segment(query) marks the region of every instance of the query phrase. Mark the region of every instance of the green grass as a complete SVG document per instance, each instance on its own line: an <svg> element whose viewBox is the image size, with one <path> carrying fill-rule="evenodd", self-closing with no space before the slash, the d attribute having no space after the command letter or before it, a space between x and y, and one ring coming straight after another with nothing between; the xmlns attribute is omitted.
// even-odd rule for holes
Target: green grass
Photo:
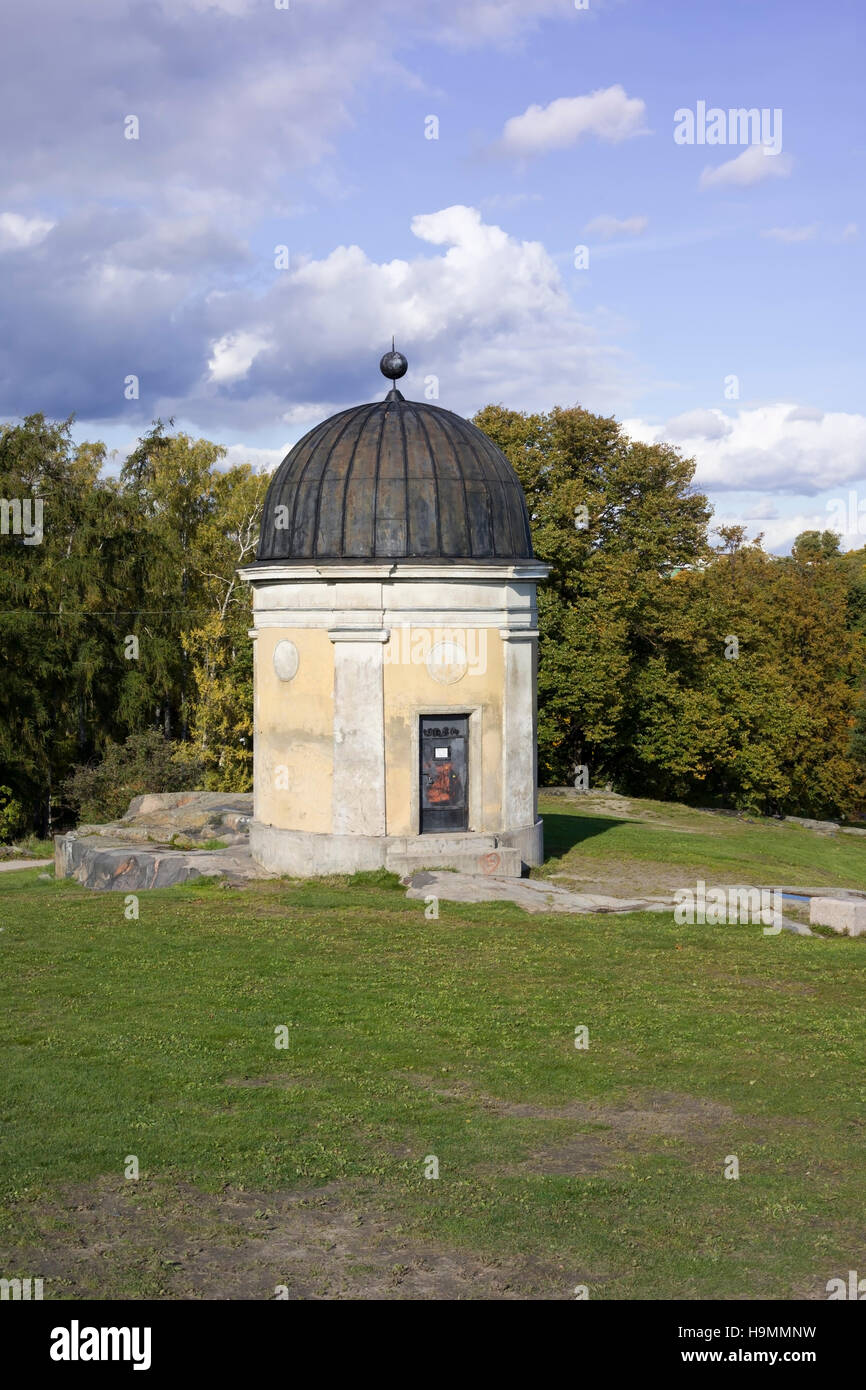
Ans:
<svg viewBox="0 0 866 1390"><path fill-rule="evenodd" d="M37 858L54 858L54 842L52 838L42 839L34 835L30 835L15 842L15 850L22 850L27 854ZM11 853L11 845L0 845L0 851L5 850L10 857L18 857Z"/></svg>
<svg viewBox="0 0 866 1390"><path fill-rule="evenodd" d="M605 801L603 793L573 801L540 795L540 811L544 818L546 863L538 873L542 876L574 870L580 875L617 878L632 877L645 883L647 876L685 886L699 878L709 882L866 888L866 840L842 833L823 835L791 823L724 816L673 804L634 799L625 802L622 818L613 818L594 809Z"/></svg>
<svg viewBox="0 0 866 1390"><path fill-rule="evenodd" d="M226 1187L273 1194L335 1182L347 1211L383 1213L400 1238L536 1270L534 1287L555 1298L586 1282L594 1298L822 1297L827 1278L861 1267L864 1142L863 942L763 935L758 926L676 927L668 916L529 916L510 905L440 905L436 921L384 874L306 883L271 881L232 891L210 881L139 895L140 919L126 920L123 893L93 893L25 871L0 875L0 996L4 1065L0 1166L2 1273L38 1273L33 1249L62 1246L60 1289L131 1298L167 1292L174 1275L123 1242L102 1263L96 1289L79 1272L81 1193L121 1179L126 1155L137 1154L143 1179L130 1201L156 1209L165 1233L178 1216L178 1183L212 1195ZM623 822L594 828L559 801L547 833L561 856L612 857L702 869L706 881L743 855L763 881L854 878L860 849L793 829L726 822L705 843L671 832ZM422 1161L432 1153L440 1160L440 1180L425 1181ZM740 1159L740 1180L724 1180L722 1167L731 1153ZM588 1051L574 1049L574 1029L584 1023L591 1031ZM656 1127L628 1119L629 1106L661 1117ZM273 1046L277 1025L288 1026L288 1050Z"/></svg>

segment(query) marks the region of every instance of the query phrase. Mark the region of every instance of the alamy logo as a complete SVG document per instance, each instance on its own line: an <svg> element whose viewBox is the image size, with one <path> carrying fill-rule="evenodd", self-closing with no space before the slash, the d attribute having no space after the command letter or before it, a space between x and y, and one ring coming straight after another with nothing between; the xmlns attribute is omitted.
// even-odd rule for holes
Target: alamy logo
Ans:
<svg viewBox="0 0 866 1390"><path fill-rule="evenodd" d="M847 504L844 498L831 498L826 503L829 528L842 534L859 535L866 534L866 497L859 496L856 490L850 489L848 495Z"/></svg>
<svg viewBox="0 0 866 1390"><path fill-rule="evenodd" d="M858 1280L858 1273L854 1270L849 1270L847 1284L843 1278L831 1278L826 1285L829 1300L851 1300L866 1301L866 1278Z"/></svg>
<svg viewBox="0 0 866 1390"><path fill-rule="evenodd" d="M43 1299L43 1290L44 1282L42 1278L9 1279L0 1277L0 1300L26 1301Z"/></svg>
<svg viewBox="0 0 866 1390"><path fill-rule="evenodd" d="M454 683L467 674L474 676L485 674L487 669L487 633L485 629L468 628L426 628L401 625L390 628L390 640L384 645L383 660L384 665L425 665L433 678L443 684Z"/></svg>
<svg viewBox="0 0 866 1390"><path fill-rule="evenodd" d="M726 110L718 107L707 108L707 103L702 100L696 103L696 109L680 108L674 114L674 141L681 145L762 145L767 155L778 155L782 149L782 108L734 108Z"/></svg>
<svg viewBox="0 0 866 1390"><path fill-rule="evenodd" d="M32 545L41 544L43 537L43 523L44 503L42 498L9 499L0 498L0 535L22 535L24 545Z"/></svg>
<svg viewBox="0 0 866 1390"><path fill-rule="evenodd" d="M69 1327L56 1326L51 1333L50 1358L56 1361L132 1361L134 1370L148 1370L151 1364L151 1329L147 1327L80 1327L78 1320L73 1319Z"/></svg>
<svg viewBox="0 0 866 1390"><path fill-rule="evenodd" d="M762 889L739 886L707 888L704 881L699 880L693 889L678 889L675 893L674 920L679 925L712 924L763 923L764 935L777 934L782 930L782 894L780 890Z"/></svg>

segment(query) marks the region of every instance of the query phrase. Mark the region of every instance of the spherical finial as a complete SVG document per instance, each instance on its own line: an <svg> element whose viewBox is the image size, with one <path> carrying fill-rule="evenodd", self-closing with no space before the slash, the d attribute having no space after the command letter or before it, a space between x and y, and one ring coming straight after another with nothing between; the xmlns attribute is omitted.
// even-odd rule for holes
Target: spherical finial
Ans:
<svg viewBox="0 0 866 1390"><path fill-rule="evenodd" d="M385 377L392 380L397 380L404 376L408 368L407 358L401 353L395 350L392 343L392 350L383 355L380 361L380 370Z"/></svg>

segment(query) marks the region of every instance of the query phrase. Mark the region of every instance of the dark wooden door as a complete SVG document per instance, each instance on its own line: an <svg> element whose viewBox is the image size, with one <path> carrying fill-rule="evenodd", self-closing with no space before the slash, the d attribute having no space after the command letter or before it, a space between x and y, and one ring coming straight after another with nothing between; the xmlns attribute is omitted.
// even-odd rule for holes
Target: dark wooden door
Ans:
<svg viewBox="0 0 866 1390"><path fill-rule="evenodd" d="M425 716L421 718L420 759L420 775L421 833L467 830L468 823L468 716Z"/></svg>

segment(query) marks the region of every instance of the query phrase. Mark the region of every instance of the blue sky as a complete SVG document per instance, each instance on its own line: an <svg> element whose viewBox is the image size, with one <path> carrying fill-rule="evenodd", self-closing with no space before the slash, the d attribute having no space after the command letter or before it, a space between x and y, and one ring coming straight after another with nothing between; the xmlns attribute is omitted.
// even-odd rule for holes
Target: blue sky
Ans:
<svg viewBox="0 0 866 1390"><path fill-rule="evenodd" d="M0 28L8 75L0 173L0 293L7 331L0 349L0 413L77 414L76 436L102 438L122 453L157 414L229 446L231 459L274 464L289 445L327 412L382 393L376 363L394 331L411 364L405 394L420 396L435 376L441 404L468 415L491 400L524 410L574 404L617 416L636 437L671 440L695 459L720 521L742 520L782 551L800 529L840 517L846 546L866 540L866 417L863 412L864 26L861 0L708 3L593 0L581 11L569 0L397 3L393 0L287 0L153 0L147 3L37 0L3 11ZM781 111L781 154L737 144L683 145L673 140L675 111L707 106ZM275 247L289 247L289 267L275 268ZM138 377L138 399L125 399L124 380ZM139 120L138 140L123 136L130 114ZM424 138L435 116L439 138Z"/></svg>

